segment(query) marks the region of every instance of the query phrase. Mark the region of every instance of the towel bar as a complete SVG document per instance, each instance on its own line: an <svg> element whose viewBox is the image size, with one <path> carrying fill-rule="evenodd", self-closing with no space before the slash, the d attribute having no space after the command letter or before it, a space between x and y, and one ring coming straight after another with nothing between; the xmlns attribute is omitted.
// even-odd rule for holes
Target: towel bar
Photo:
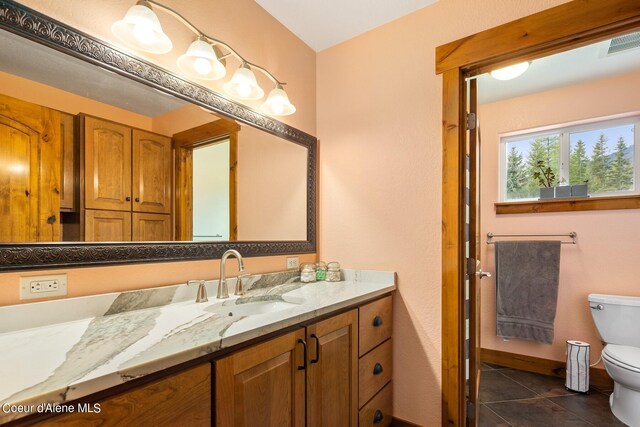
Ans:
<svg viewBox="0 0 640 427"><path fill-rule="evenodd" d="M487 235L487 244L494 244L493 238L498 237L562 237L566 236L571 238L571 241L561 241L562 244L577 244L576 238L578 233L573 232L561 234L495 234L490 231Z"/></svg>

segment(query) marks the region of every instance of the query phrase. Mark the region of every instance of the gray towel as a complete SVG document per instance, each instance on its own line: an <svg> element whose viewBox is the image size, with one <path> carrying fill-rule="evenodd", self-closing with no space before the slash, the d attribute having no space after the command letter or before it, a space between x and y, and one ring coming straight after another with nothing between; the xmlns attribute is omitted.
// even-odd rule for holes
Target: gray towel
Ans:
<svg viewBox="0 0 640 427"><path fill-rule="evenodd" d="M556 311L559 277L560 253L561 241L500 241L495 243L496 301L497 321L497 337L515 338L535 341L548 344L552 344L554 333L553 325Z"/></svg>

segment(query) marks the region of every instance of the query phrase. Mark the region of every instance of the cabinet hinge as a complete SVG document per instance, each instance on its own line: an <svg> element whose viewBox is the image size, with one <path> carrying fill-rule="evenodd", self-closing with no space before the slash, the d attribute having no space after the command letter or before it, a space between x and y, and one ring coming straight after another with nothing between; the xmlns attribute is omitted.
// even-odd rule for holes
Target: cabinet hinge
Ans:
<svg viewBox="0 0 640 427"><path fill-rule="evenodd" d="M472 130L476 129L477 123L477 118L476 113L467 113L466 118L466 129L468 130Z"/></svg>

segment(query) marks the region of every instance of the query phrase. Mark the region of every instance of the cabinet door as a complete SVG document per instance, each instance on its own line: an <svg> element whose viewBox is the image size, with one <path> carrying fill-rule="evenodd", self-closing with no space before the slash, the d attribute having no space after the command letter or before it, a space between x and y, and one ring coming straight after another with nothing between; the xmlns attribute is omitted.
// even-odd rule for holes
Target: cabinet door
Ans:
<svg viewBox="0 0 640 427"><path fill-rule="evenodd" d="M168 241L172 240L171 235L171 216L162 214L133 213L133 221L132 240L137 241Z"/></svg>
<svg viewBox="0 0 640 427"><path fill-rule="evenodd" d="M304 333L302 329L234 353L216 362L216 426L241 426L245 427L264 426L280 427L305 425L305 370L298 368L304 365L302 346L301 342L304 338Z"/></svg>
<svg viewBox="0 0 640 427"><path fill-rule="evenodd" d="M309 427L322 426L332 427L343 426L357 426L358 422L358 311L356 309L330 318L307 327L307 341L309 348L309 360L307 376L307 419Z"/></svg>
<svg viewBox="0 0 640 427"><path fill-rule="evenodd" d="M61 175L60 209L64 211L74 211L77 209L76 202L76 186L79 185L78 178L78 173L76 165L76 147L74 127L74 116L64 113L60 113L61 161L62 170Z"/></svg>
<svg viewBox="0 0 640 427"><path fill-rule="evenodd" d="M133 129L133 210L137 212L162 213L170 214L172 202L171 192L172 184L172 149L171 138L135 129Z"/></svg>
<svg viewBox="0 0 640 427"><path fill-rule="evenodd" d="M85 185L85 207L89 209L106 209L126 211L130 211L132 206L131 199L131 128L118 124L90 117L84 117Z"/></svg>
<svg viewBox="0 0 640 427"><path fill-rule="evenodd" d="M85 412L68 414L48 419L36 425L43 426L101 426L105 427L130 426L162 426L209 427L211 423L211 365L207 363L166 378L155 381L143 386L97 402L99 406L89 403L85 407ZM90 408L93 412L86 411Z"/></svg>
<svg viewBox="0 0 640 427"><path fill-rule="evenodd" d="M59 113L53 110L6 96L0 94L0 242L48 242L60 240L60 222L59 218L60 200L60 156Z"/></svg>
<svg viewBox="0 0 640 427"><path fill-rule="evenodd" d="M114 211L94 210L87 209L85 212L85 241L90 242L110 242L131 241L131 212Z"/></svg>

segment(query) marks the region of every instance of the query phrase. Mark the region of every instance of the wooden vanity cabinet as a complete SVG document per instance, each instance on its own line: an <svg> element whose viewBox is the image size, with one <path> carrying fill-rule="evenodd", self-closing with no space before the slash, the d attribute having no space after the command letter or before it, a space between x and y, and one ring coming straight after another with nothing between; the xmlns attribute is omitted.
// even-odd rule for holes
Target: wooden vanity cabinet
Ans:
<svg viewBox="0 0 640 427"><path fill-rule="evenodd" d="M216 411L217 425L224 426L322 426L333 427L358 425L357 385L358 373L358 311L354 309L282 336L237 352L216 362Z"/></svg>
<svg viewBox="0 0 640 427"><path fill-rule="evenodd" d="M85 219L84 235L85 241L122 241L131 240L154 241L165 241L172 240L171 222L172 190L172 149L171 138L132 128L124 125L85 115L81 115L84 157L84 197ZM129 224L129 230L119 230L118 226Z"/></svg>
<svg viewBox="0 0 640 427"><path fill-rule="evenodd" d="M36 424L40 426L85 426L89 425L106 427L115 426L161 426L208 427L212 425L211 408L211 363L205 363L187 370L105 399L98 402L98 407L93 402L86 405L95 412L76 412L50 418Z"/></svg>
<svg viewBox="0 0 640 427"><path fill-rule="evenodd" d="M243 426L247 427L258 426L305 426L305 383L304 356L307 352L303 351L304 329L301 329L239 351L217 361L215 378L216 388L216 426Z"/></svg>

